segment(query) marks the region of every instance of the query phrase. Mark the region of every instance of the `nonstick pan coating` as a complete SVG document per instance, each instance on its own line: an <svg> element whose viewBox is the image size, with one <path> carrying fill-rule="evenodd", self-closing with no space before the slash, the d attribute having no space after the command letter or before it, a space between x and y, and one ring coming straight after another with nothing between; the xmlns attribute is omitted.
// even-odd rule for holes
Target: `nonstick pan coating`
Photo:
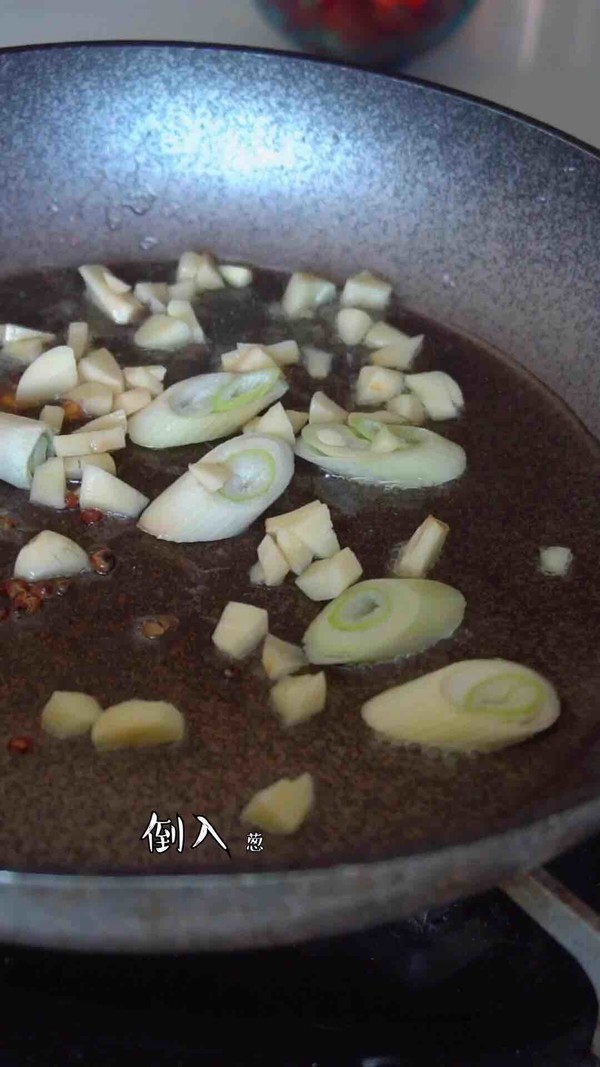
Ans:
<svg viewBox="0 0 600 1067"><path fill-rule="evenodd" d="M224 596L218 569L226 566L227 595L242 598L257 536L242 538L235 568L223 546L186 551L156 543L137 556L132 537L122 536L110 597L84 586L22 635L3 661L6 714L26 733L23 677L36 708L47 688L89 688L108 701L177 673L184 705L187 675L204 698L197 764L173 754L118 755L98 772L87 750L72 748L7 769L3 813L2 936L22 941L136 948L230 947L275 942L372 923L480 887L548 857L597 824L596 696L600 671L593 643L599 596L594 577L598 453L580 425L571 424L578 455L571 454L547 407L547 423L539 424L536 383L524 376L514 413L501 408L512 381L500 363L477 364L478 346L418 317L427 315L503 348L564 396L593 432L598 382L592 356L597 325L598 161L592 153L518 118L433 88L297 58L195 47L116 45L24 50L1 55L0 76L6 119L4 168L0 180L2 275L92 261L153 263L170 260L184 247L205 247L279 268L313 266L339 278L368 262L394 279L410 328L426 327L432 366L441 361L490 406L454 431L489 479L490 497L468 498L460 488L439 500L462 533L435 576L449 581L466 552L472 618L451 654L553 657L570 729L459 770L405 754L399 781L397 757L369 747L344 694L342 671L333 686L329 733L318 719L286 747L269 729L258 673L244 690L249 705L236 709L236 672L228 675L204 647ZM149 856L138 839L153 808L163 817L204 812L220 830L234 828L241 801L264 781L321 759L323 764L322 809L303 836L250 856L241 829L231 829L232 860L208 850ZM285 506L309 499L316 489L338 511L341 536L360 506L365 519L353 544L372 575L383 572L389 548L385 525L395 523L402 541L423 504L413 497L398 509L383 507L370 489L347 494L342 482L319 482L304 468ZM527 582L526 551L535 551L544 494L543 529L560 542L561 515L576 509L578 611L570 615L571 595ZM35 300L28 285L1 285L5 318L82 313L76 285L54 274ZM173 582L190 590L190 613L152 661L136 640L135 620L168 608ZM223 351L243 320L246 334L261 308L224 306L215 315L213 341ZM514 484L495 479L493 450L478 449L478 419L495 419ZM528 483L518 437L523 429L533 456L548 458L547 493ZM299 638L306 620L286 593L277 611L280 635ZM548 627L539 638L528 623L528 596L543 601ZM146 461L147 488L155 492L171 475ZM440 646L418 670L446 663L449 649ZM514 561L516 544L523 544L523 561L507 577L503 559ZM506 522L518 480L514 533ZM276 295L277 280L264 276L264 298ZM52 681L38 669L52 649ZM23 507L20 521L35 528L33 510ZM130 659L110 650L129 639ZM84 633L91 614L101 628ZM111 539L111 528L85 541ZM65 630L47 634L53 617ZM12 555L3 541L3 568Z"/></svg>

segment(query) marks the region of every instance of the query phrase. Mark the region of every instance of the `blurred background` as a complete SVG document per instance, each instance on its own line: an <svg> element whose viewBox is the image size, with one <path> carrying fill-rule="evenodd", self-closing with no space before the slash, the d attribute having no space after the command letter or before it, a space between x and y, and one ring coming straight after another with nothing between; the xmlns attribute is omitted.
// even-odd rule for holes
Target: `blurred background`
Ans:
<svg viewBox="0 0 600 1067"><path fill-rule="evenodd" d="M395 70L400 66L408 73L475 94L536 117L600 148L600 65L597 59L600 42L600 0L167 0L7 0L1 0L0 45L10 46L57 41L122 39L189 40L325 53Z"/></svg>

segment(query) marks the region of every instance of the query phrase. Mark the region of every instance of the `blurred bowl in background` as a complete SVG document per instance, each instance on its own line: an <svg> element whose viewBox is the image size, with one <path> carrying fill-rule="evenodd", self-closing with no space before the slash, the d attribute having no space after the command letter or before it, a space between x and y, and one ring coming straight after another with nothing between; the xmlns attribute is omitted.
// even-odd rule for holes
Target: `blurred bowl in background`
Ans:
<svg viewBox="0 0 600 1067"><path fill-rule="evenodd" d="M265 15L287 34L302 51L370 66L401 66L417 54L439 43L457 29L479 0L256 0Z"/></svg>

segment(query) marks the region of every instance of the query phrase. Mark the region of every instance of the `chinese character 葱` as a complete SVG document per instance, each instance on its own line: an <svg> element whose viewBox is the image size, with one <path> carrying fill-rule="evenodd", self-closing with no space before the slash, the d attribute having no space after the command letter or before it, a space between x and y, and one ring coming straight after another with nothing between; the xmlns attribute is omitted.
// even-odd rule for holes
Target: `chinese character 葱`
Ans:
<svg viewBox="0 0 600 1067"><path fill-rule="evenodd" d="M201 826L196 840L191 847L195 848L203 842L209 832L222 849L226 851L230 859L232 858L228 847L208 820L204 816L198 815L193 816L200 822Z"/></svg>
<svg viewBox="0 0 600 1067"><path fill-rule="evenodd" d="M262 842L263 840L262 834L255 832L250 832L247 836L247 851L256 852L264 850Z"/></svg>
<svg viewBox="0 0 600 1067"><path fill-rule="evenodd" d="M152 811L148 826L139 840L147 839L149 851L159 853L167 851L171 846L176 844L177 851L182 853L184 845L184 828L183 819L176 814L176 826L172 819L159 820L157 813Z"/></svg>

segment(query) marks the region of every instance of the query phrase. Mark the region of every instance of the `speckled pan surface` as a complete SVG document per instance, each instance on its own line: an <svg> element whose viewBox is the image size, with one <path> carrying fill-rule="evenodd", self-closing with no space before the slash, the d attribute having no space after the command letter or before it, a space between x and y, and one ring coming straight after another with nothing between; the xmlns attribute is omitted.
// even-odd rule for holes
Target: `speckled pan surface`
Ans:
<svg viewBox="0 0 600 1067"><path fill-rule="evenodd" d="M349 494L344 483L303 471L285 506L318 494L331 504L342 539L347 530L369 576L380 573L393 546L431 509L457 531L435 576L461 585L470 605L466 626L451 651L441 646L406 670L405 678L460 656L504 654L550 670L565 700L564 731L461 769L373 747L349 702L346 674L333 671L329 712L288 739L274 729L259 671L229 676L206 642L225 595L242 598L260 527L241 539L235 558L225 546L176 549L147 541L141 558L130 534L87 532L85 543L114 539L120 565L105 585L84 586L25 626L3 652L3 706L20 733L48 688L91 686L105 699L123 698L142 684L149 696L166 681L190 717L192 745L188 753L118 755L97 763L86 747L40 748L17 766L2 754L0 863L16 872L1 879L0 935L18 940L117 947L223 947L280 941L377 921L491 882L549 856L598 822L597 699L600 666L594 645L600 595L596 572L600 461L595 444L527 377L518 377L480 347L430 324L423 366L444 366L462 382L472 417L449 431L467 447L475 477L455 490L385 506L371 489ZM564 396L593 432L600 381L593 357L598 329L599 163L593 154L527 122L429 87L288 57L182 46L86 46L0 54L6 152L0 183L1 275L87 261L167 261L191 245L285 269L306 264L340 277L367 263L390 275L401 298L398 322L418 328L424 315L480 337L512 355ZM320 771L318 812L299 837L248 855L236 813L253 788L306 765ZM190 835L195 811L210 816L233 850L231 864L206 847L151 857L138 839L152 810L185 817ZM536 547L568 538L578 557L571 579L558 587L535 574ZM140 617L178 607L180 627L159 646L144 647L135 631ZM281 636L298 637L315 610L299 603L290 587L273 608ZM219 351L258 310L242 306L213 311ZM1 284L4 316L32 310L31 286ZM138 487L156 490L172 473L133 453ZM68 288L42 296L50 313L77 309L77 294ZM392 678L362 676L354 697L378 691ZM15 549L5 537L0 546L3 574ZM37 529L32 509L22 508L21 523ZM104 880L88 872L136 872ZM360 506L365 519L357 533L352 517ZM190 459L182 452L173 458L174 470Z"/></svg>

